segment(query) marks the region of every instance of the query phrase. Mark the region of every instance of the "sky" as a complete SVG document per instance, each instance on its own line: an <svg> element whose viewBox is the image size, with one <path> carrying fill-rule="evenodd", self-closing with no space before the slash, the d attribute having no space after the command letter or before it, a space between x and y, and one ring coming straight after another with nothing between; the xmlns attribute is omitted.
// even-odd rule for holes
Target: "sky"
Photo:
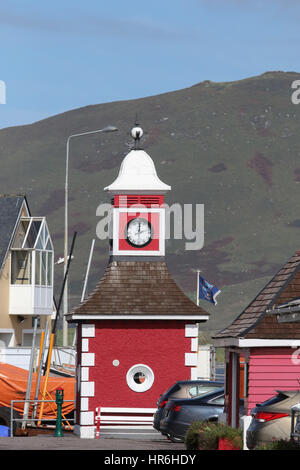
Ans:
<svg viewBox="0 0 300 470"><path fill-rule="evenodd" d="M67 0L54 0L47 2L32 0L1 0L0 13L0 128L28 124L65 111L92 104L140 98L177 90L191 86L204 80L221 81L233 81L275 70L300 72L300 55L298 49L300 34L300 0L292 0L115 0L111 2L100 0L71 1Z"/></svg>

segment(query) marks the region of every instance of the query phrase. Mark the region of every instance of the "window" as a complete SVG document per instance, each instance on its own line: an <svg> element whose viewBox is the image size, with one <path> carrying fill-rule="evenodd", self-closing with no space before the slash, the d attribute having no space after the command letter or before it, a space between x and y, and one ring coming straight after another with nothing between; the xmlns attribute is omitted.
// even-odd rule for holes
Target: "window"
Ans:
<svg viewBox="0 0 300 470"><path fill-rule="evenodd" d="M191 387L190 387L188 392L191 397L194 397L206 394L211 392L216 391L221 388L218 386L213 386L199 385L195 385Z"/></svg>
<svg viewBox="0 0 300 470"><path fill-rule="evenodd" d="M44 219L38 218L34 218L21 218L15 233L14 240L11 248L33 248L36 243L37 237L41 228L41 232L45 233L46 227L46 223ZM45 246L41 245L41 249Z"/></svg>
<svg viewBox="0 0 300 470"><path fill-rule="evenodd" d="M46 250L50 250L51 252L52 248L50 240L50 237L48 237L48 240L45 248Z"/></svg>
<svg viewBox="0 0 300 470"><path fill-rule="evenodd" d="M126 377L127 383L130 389L136 392L144 392L148 390L152 387L154 380L154 376L153 372L149 366L142 364L136 364L128 370Z"/></svg>
<svg viewBox="0 0 300 470"><path fill-rule="evenodd" d="M31 224L26 237L26 243L25 241L24 247L29 248L33 248L36 240L41 223L41 221L36 221L32 220Z"/></svg>
<svg viewBox="0 0 300 470"><path fill-rule="evenodd" d="M35 254L35 283L36 285L40 285L40 280L41 272L40 274L41 260L41 253L40 251L36 251Z"/></svg>
<svg viewBox="0 0 300 470"><path fill-rule="evenodd" d="M219 387L221 386L199 386L198 389L198 395L202 395L208 393L216 391L221 388Z"/></svg>
<svg viewBox="0 0 300 470"><path fill-rule="evenodd" d="M46 224L44 223L41 228L39 235L39 237L36 243L36 248L39 249L51 249L52 251L52 245L50 240L49 233L47 229ZM47 248L46 246L47 244Z"/></svg>
<svg viewBox="0 0 300 470"><path fill-rule="evenodd" d="M198 393L197 386L194 386L190 388L189 391L188 390L190 396L192 397L196 397Z"/></svg>
<svg viewBox="0 0 300 470"><path fill-rule="evenodd" d="M47 253L43 251L42 253L41 251L41 285L46 285L46 271L47 257Z"/></svg>
<svg viewBox="0 0 300 470"><path fill-rule="evenodd" d="M222 396L219 396L209 401L210 404L224 406L225 400L224 395L220 395Z"/></svg>
<svg viewBox="0 0 300 470"><path fill-rule="evenodd" d="M13 344L14 336L13 332L7 331L1 331L0 329L0 348L5 348L10 346Z"/></svg>
<svg viewBox="0 0 300 470"><path fill-rule="evenodd" d="M52 286L52 280L53 262L53 253L51 252L47 252L47 286Z"/></svg>
<svg viewBox="0 0 300 470"><path fill-rule="evenodd" d="M259 405L264 406L268 406L279 403L280 402L287 399L290 396L288 395L287 395L283 392L279 392L279 393L263 402Z"/></svg>
<svg viewBox="0 0 300 470"><path fill-rule="evenodd" d="M11 265L11 284L31 284L31 261L30 252L22 250L13 250L11 254L12 258Z"/></svg>
<svg viewBox="0 0 300 470"><path fill-rule="evenodd" d="M38 240L37 240L35 248L38 249L43 249L43 245L41 239L41 238L40 236Z"/></svg>
<svg viewBox="0 0 300 470"><path fill-rule="evenodd" d="M20 220L19 224L17 228L14 240L13 247L14 248L21 248L29 225L29 220Z"/></svg>
<svg viewBox="0 0 300 470"><path fill-rule="evenodd" d="M37 286L52 286L53 270L53 249L52 242L50 237L45 219L41 218L26 217L21 219L17 227L12 245L11 266L11 284L29 284L33 283ZM35 264L34 279L31 280L32 273L31 262Z"/></svg>
<svg viewBox="0 0 300 470"><path fill-rule="evenodd" d="M44 286L52 286L53 262L53 252L51 252L36 250L35 253L35 285Z"/></svg>

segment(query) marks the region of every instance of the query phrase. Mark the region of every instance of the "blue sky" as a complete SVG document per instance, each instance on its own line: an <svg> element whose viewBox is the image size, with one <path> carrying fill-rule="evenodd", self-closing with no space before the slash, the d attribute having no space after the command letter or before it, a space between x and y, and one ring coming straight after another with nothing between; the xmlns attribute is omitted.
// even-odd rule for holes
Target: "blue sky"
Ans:
<svg viewBox="0 0 300 470"><path fill-rule="evenodd" d="M49 116L85 105L144 97L188 87L207 79L214 81L232 81L256 75L272 70L300 71L298 46L300 42L300 2L296 0L159 0L135 1L115 0L111 2L100 0L87 0L83 2L64 0L45 2L34 0L2 0L0 10L0 36L1 46L0 79L6 83L6 104L0 104L0 128L31 123Z"/></svg>

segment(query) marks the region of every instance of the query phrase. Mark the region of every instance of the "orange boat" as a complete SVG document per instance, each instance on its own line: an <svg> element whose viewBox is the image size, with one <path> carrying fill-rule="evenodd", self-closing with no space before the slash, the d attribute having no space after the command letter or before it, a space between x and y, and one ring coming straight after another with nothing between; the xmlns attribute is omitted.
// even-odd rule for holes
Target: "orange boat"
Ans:
<svg viewBox="0 0 300 470"><path fill-rule="evenodd" d="M9 364L0 362L0 424L8 425L7 418L10 421L11 400L25 400L28 380L28 371ZM75 388L75 377L53 377L49 376L47 382L47 393L45 397L42 396L42 391L44 390L45 376L41 376L39 389L38 400L54 400L54 403L45 402L43 406L43 419L56 419L56 406L55 400L56 389L61 387L64 391L64 400L62 408L63 415L66 416L74 410ZM30 399L35 399L37 379L39 378L37 373L32 373L32 383ZM13 403L14 410L22 417L24 409L24 403ZM29 417L31 417L31 413L33 409L33 403L31 403L29 410ZM39 418L40 402L37 408L36 418ZM66 401L71 399L72 402Z"/></svg>

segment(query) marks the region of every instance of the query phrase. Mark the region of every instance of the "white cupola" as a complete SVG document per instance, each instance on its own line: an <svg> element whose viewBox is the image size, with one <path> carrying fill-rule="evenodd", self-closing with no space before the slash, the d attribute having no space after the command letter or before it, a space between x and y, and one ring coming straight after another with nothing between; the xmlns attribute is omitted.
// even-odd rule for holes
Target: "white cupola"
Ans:
<svg viewBox="0 0 300 470"><path fill-rule="evenodd" d="M124 159L121 165L118 176L112 184L104 188L105 191L109 191L115 194L134 194L138 192L143 192L143 194L163 194L167 191L171 190L171 187L160 180L158 176L152 159L145 151L139 148L139 139L143 134L143 130L139 127L134 127L131 132L132 135L135 141L135 148L128 153Z"/></svg>

